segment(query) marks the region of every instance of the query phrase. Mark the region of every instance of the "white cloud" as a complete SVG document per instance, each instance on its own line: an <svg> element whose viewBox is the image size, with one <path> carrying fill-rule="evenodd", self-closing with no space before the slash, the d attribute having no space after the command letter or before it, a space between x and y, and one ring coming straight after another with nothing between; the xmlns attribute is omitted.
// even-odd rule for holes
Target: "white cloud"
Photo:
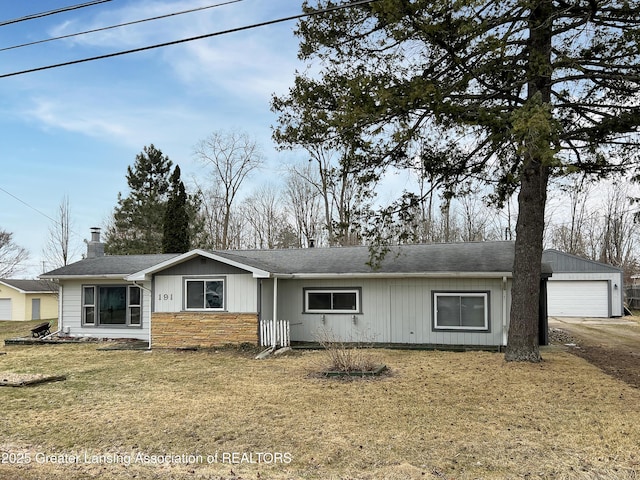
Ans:
<svg viewBox="0 0 640 480"><path fill-rule="evenodd" d="M256 28L194 41L154 50L155 58L165 63L174 76L190 88L195 88L199 91L244 97L259 97L268 99L273 92L283 92L292 81L296 65L297 41L293 36L294 21L280 24ZM299 3L273 0L267 3L259 1L242 2L169 18L71 38L67 41L76 47L92 48L92 54L103 54L199 36L254 24L299 13ZM193 2L134 2L84 20L60 24L50 33L59 35L137 20L214 4L213 0Z"/></svg>
<svg viewBox="0 0 640 480"><path fill-rule="evenodd" d="M100 117L89 114L89 109L83 109L79 111L68 104L46 99L35 99L35 105L30 109L25 112L26 116L36 120L46 126L52 128L57 128L96 137L114 136L118 137L127 136L126 128L119 122L109 122L104 116Z"/></svg>
<svg viewBox="0 0 640 480"><path fill-rule="evenodd" d="M222 92L240 99L269 99L273 92L283 93L292 82L297 63L295 59L295 49L287 49L265 44L260 37L244 37L232 42L226 39L214 39L192 43L183 47L179 52L168 52L166 56L175 73L181 81L200 90Z"/></svg>
<svg viewBox="0 0 640 480"><path fill-rule="evenodd" d="M77 46L108 48L118 48L129 49L143 46L150 43L180 38L179 35L183 34L190 14L178 16L103 30L78 36L73 36L65 40L69 44ZM203 5L203 2L175 2L142 1L129 3L119 8L110 8L93 15L76 16L75 20L67 21L52 27L49 31L51 36L64 36L129 23L190 9Z"/></svg>
<svg viewBox="0 0 640 480"><path fill-rule="evenodd" d="M153 106L147 105L124 105L120 103L98 98L92 100L58 96L54 98L33 98L31 107L22 113L29 119L38 122L44 129L59 129L110 142L116 144L139 148L146 142L182 143L186 135L193 131L193 126L202 122L203 118L199 112L183 109L179 106L166 104Z"/></svg>

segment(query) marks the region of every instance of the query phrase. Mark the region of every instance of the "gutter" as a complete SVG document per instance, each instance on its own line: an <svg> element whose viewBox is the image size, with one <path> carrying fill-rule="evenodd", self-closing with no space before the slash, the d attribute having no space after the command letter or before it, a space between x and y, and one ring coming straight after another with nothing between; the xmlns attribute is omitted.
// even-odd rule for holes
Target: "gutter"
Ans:
<svg viewBox="0 0 640 480"><path fill-rule="evenodd" d="M53 276L41 275L38 277L44 279L59 280L73 280L94 279L121 280L126 280L127 274L105 274L103 275L71 275Z"/></svg>
<svg viewBox="0 0 640 480"><path fill-rule="evenodd" d="M403 273L399 272L391 273L361 272L363 273L303 273L281 274L274 274L273 277L293 279L323 279L346 278L489 278L500 279L512 278L512 272L419 272Z"/></svg>

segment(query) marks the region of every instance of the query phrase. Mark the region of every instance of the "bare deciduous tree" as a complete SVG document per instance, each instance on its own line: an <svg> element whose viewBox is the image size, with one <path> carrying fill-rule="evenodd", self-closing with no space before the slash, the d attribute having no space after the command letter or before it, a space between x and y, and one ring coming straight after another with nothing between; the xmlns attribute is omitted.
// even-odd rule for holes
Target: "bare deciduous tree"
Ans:
<svg viewBox="0 0 640 480"><path fill-rule="evenodd" d="M56 217L53 223L49 228L49 236L43 252L44 261L48 264L48 269L53 269L68 265L78 252L78 248L71 244L71 236L72 226L70 205L68 196L65 195L59 204Z"/></svg>
<svg viewBox="0 0 640 480"><path fill-rule="evenodd" d="M273 185L266 185L259 188L243 202L242 208L246 222L250 229L247 247L263 249L272 249L280 247L279 242L281 238L281 233L289 228L289 226L282 200L281 192Z"/></svg>
<svg viewBox="0 0 640 480"><path fill-rule="evenodd" d="M0 278L10 277L21 270L20 264L29 258L27 250L17 245L13 240L13 234L4 230L0 229Z"/></svg>
<svg viewBox="0 0 640 480"><path fill-rule="evenodd" d="M562 251L622 268L628 276L637 273L639 264L638 249L640 238L640 227L634 217L634 209L631 204L632 193L628 184L623 182L596 189L579 180L560 187L559 192L562 196L563 205L569 208L567 212L563 210L554 216L559 220L550 219L550 245Z"/></svg>
<svg viewBox="0 0 640 480"><path fill-rule="evenodd" d="M287 177L285 191L285 196L289 211L295 223L295 227L298 238L298 247L305 247L309 246L312 240L320 244L320 238L322 227L321 212L321 194L315 186L318 182L317 176L310 164L303 167L291 167Z"/></svg>
<svg viewBox="0 0 640 480"><path fill-rule="evenodd" d="M583 176L559 186L558 192L562 197L562 205L568 208L568 212L561 213L563 220L558 223L552 223L549 227L552 245L556 248L567 253L583 256L589 256L587 246L589 233L588 232L591 215L588 208L592 193L592 187Z"/></svg>
<svg viewBox="0 0 640 480"><path fill-rule="evenodd" d="M205 199L214 198L220 201L220 206L213 206L222 209L221 215L221 234L214 247L223 249L230 248L239 239L232 239L232 208L237 197L240 187L249 175L263 164L264 159L256 142L246 133L231 131L227 132L214 132L206 138L198 143L195 149L195 155L203 164L210 167L214 195L205 195ZM217 217L219 212L211 212L209 213Z"/></svg>
<svg viewBox="0 0 640 480"><path fill-rule="evenodd" d="M637 264L635 253L638 237L638 226L634 219L633 211L630 206L630 195L627 187L615 184L609 191L603 203L603 215L601 227L601 234L597 237L601 239L599 261L624 269L628 271L635 268Z"/></svg>

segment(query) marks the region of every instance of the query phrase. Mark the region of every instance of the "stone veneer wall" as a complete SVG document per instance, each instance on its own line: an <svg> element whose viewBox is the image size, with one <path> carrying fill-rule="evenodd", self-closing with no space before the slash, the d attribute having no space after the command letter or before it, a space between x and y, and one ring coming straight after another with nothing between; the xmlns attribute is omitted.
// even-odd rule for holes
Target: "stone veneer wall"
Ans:
<svg viewBox="0 0 640 480"><path fill-rule="evenodd" d="M250 343L258 345L258 315L253 313L195 312L179 312L175 313L155 312L152 316L151 326L152 330L152 347L163 348L173 348L199 346L205 348L234 344Z"/></svg>

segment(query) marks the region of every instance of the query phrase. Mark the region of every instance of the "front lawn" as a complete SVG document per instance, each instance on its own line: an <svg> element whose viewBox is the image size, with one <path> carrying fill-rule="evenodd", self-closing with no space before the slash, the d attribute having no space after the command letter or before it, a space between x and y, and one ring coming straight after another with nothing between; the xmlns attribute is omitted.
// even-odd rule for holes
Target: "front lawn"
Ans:
<svg viewBox="0 0 640 480"><path fill-rule="evenodd" d="M0 387L0 478L5 479L169 479L190 478L213 479L373 479L636 478L640 471L640 391L610 377L578 357L553 349L545 352L543 364L506 364L502 354L380 350L374 352L392 372L382 378L350 381L320 378L313 374L322 363L323 351L305 351L260 361L243 351L97 351L95 344L27 346L3 346L4 338L30 331L26 324L0 322L0 372L66 375L67 380L22 388Z"/></svg>

